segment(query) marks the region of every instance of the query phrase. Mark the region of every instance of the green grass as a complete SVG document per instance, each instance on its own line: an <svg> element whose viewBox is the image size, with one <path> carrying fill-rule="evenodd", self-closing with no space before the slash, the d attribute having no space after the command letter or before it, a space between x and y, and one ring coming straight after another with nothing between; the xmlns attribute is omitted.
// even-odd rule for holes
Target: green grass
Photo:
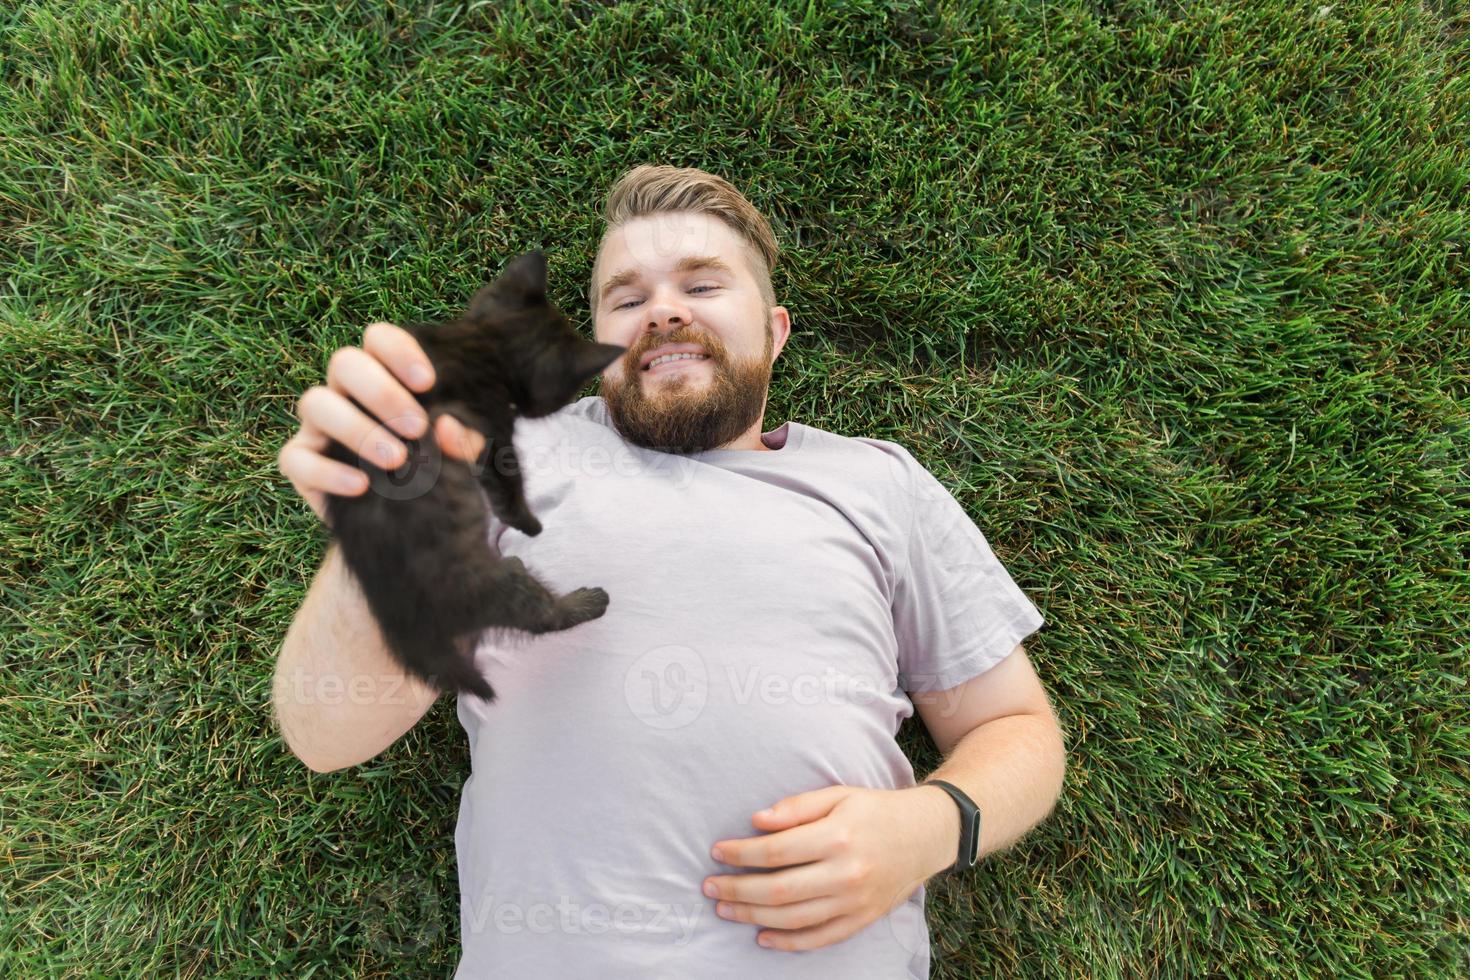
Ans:
<svg viewBox="0 0 1470 980"><path fill-rule="evenodd" d="M272 728L268 701L274 657L327 539L275 466L299 397L369 322L448 316L519 250L548 249L556 299L581 321L602 193L627 166L646 161L701 166L729 177L773 217L786 249L775 283L795 330L777 368L767 418L902 441L963 501L1049 624L1027 644L1066 728L1072 765L1057 812L1025 840L966 877L929 883L936 977L1454 976L1470 974L1470 700L1466 690L1470 324L1465 253L1470 233L1470 14L1455 2L1103 3L712 5L707 9L601 4L322 4L65 2L9 4L0 15L0 473L4 629L0 636L0 976L446 976L459 955L452 829L468 754L449 699L371 764L322 777L295 761ZM921 775L940 760L913 718L900 734Z"/></svg>

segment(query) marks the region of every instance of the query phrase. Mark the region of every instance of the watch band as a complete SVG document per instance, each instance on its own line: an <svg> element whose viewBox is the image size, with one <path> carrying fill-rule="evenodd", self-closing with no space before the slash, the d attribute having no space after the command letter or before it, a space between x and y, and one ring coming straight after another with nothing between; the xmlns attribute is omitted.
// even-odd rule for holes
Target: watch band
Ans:
<svg viewBox="0 0 1470 980"><path fill-rule="evenodd" d="M941 779L930 779L921 784L937 786L945 790L955 801L959 807L961 820L961 832L957 859L955 864L945 869L943 873L951 873L968 869L974 866L978 860L980 839L981 815L978 807L969 796L953 784Z"/></svg>

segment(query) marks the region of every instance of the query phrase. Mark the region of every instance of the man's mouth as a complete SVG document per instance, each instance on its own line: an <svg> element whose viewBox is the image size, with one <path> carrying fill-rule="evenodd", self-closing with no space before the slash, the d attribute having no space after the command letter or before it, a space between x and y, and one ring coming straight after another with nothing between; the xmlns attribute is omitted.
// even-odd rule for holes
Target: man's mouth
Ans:
<svg viewBox="0 0 1470 980"><path fill-rule="evenodd" d="M655 371L667 365L680 364L689 361L709 360L709 355L682 353L678 354L664 355L654 358L643 370L647 372Z"/></svg>

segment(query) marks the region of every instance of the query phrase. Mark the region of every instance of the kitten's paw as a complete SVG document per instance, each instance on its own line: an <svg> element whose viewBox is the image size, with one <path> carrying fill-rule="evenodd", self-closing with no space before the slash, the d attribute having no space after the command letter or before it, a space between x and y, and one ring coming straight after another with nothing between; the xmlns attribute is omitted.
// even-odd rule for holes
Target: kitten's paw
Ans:
<svg viewBox="0 0 1470 980"><path fill-rule="evenodd" d="M526 568L521 558L513 556L501 558L497 570L504 575L513 575L526 574Z"/></svg>
<svg viewBox="0 0 1470 980"><path fill-rule="evenodd" d="M560 598L557 604L570 615L575 622L582 622L598 618L604 614L609 602L609 597L605 590L599 587L591 587L578 589Z"/></svg>
<svg viewBox="0 0 1470 980"><path fill-rule="evenodd" d="M528 514L518 520L512 526L529 536L538 536L544 528L537 518Z"/></svg>

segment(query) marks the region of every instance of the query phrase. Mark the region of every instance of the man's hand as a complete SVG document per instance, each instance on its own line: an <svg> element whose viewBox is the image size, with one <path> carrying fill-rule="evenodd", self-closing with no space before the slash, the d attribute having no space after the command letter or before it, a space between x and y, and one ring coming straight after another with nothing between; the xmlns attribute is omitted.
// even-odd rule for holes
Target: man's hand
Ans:
<svg viewBox="0 0 1470 980"><path fill-rule="evenodd" d="M365 328L363 348L347 346L334 351L328 362L326 384L308 389L298 401L297 412L302 424L278 453L277 467L322 521L326 521L325 495L356 496L366 493L370 482L363 471L332 460L324 454L329 437L362 454L379 453L373 461L385 468L397 468L408 458L408 447L377 419L381 419L404 437L422 438L428 416L410 392L426 392L434 385L433 367L410 332L388 322L376 322ZM444 454L468 462L475 461L484 448L485 438L448 415L440 415L434 434ZM362 413L346 396L350 396L378 418Z"/></svg>
<svg viewBox="0 0 1470 980"><path fill-rule="evenodd" d="M774 927L757 933L762 944L781 950L810 950L843 941L882 917L906 900L926 879L952 864L958 846L959 822L953 802L938 788L917 786L894 791L838 785L782 799L773 806L774 815L754 814L752 824L774 832L751 838L719 841L717 861L740 867L786 868L775 872L709 877L705 882L717 888L717 913L730 920Z"/></svg>

